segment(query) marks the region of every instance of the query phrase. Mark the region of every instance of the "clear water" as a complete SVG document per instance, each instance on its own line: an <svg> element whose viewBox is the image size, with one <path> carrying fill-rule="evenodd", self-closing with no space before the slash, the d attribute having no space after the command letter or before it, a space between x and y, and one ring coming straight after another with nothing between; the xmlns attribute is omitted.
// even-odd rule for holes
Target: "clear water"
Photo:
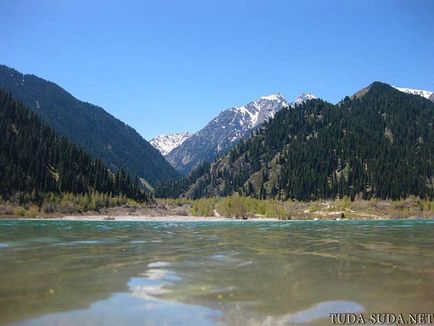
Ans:
<svg viewBox="0 0 434 326"><path fill-rule="evenodd" d="M35 325L287 325L295 324L329 325L329 312L434 312L434 221L292 222L144 222L0 221L0 324Z"/></svg>

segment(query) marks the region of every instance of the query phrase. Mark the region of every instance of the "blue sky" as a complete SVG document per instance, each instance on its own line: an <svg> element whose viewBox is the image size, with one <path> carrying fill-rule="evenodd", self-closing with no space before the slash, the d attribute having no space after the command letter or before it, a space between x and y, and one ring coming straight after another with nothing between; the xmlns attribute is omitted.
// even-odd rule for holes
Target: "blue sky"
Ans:
<svg viewBox="0 0 434 326"><path fill-rule="evenodd" d="M133 127L147 139L159 134L180 131L197 131L224 108L243 104L260 96L280 91L289 101L303 91L309 91L333 103L376 80L400 86L434 90L434 1L426 0L391 1L369 0L360 1L306 0L295 1L283 0L246 1L228 0L131 1L65 0L1 0L0 5L0 62L25 73L31 73L57 83L80 99L99 105Z"/></svg>

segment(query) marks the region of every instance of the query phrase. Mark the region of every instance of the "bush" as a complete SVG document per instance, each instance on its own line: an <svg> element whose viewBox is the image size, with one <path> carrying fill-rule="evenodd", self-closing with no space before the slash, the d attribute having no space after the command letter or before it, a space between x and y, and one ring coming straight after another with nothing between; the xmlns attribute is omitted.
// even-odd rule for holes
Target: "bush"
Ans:
<svg viewBox="0 0 434 326"><path fill-rule="evenodd" d="M29 217L34 218L39 214L39 207L35 205L33 205L25 212L25 216Z"/></svg>
<svg viewBox="0 0 434 326"><path fill-rule="evenodd" d="M195 216L214 216L214 211L217 200L216 198L202 198L204 199L199 199L194 201L190 210L191 214Z"/></svg>
<svg viewBox="0 0 434 326"><path fill-rule="evenodd" d="M16 207L14 207L13 210L13 215L15 216L24 217L26 212L24 208L20 206Z"/></svg>

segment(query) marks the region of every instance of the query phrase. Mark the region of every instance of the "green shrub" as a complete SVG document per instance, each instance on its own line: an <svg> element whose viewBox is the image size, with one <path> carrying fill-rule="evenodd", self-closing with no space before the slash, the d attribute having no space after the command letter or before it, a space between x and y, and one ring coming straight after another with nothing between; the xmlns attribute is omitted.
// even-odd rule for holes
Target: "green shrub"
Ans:
<svg viewBox="0 0 434 326"><path fill-rule="evenodd" d="M39 214L39 207L35 205L33 205L29 207L29 209L25 212L25 216L29 217L34 218Z"/></svg>
<svg viewBox="0 0 434 326"><path fill-rule="evenodd" d="M14 207L13 210L13 215L15 216L24 217L26 212L24 208L20 206L16 207Z"/></svg>
<svg viewBox="0 0 434 326"><path fill-rule="evenodd" d="M191 214L195 216L214 216L214 212L215 206L217 199L215 198L202 198L204 199L200 199L193 201L192 206L190 210Z"/></svg>

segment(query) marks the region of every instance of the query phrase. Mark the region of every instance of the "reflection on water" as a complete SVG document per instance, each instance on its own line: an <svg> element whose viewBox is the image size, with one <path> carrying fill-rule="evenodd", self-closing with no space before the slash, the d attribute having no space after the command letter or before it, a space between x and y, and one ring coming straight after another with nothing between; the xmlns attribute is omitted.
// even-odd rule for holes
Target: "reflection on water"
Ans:
<svg viewBox="0 0 434 326"><path fill-rule="evenodd" d="M0 324L39 325L213 325L217 324L238 325L327 325L330 312L428 312L434 310L434 223L430 221L296 222L152 222L0 221Z"/></svg>
<svg viewBox="0 0 434 326"><path fill-rule="evenodd" d="M263 324L277 325L298 324L308 324L319 320L328 318L331 312L350 313L361 313L365 312L364 306L350 301L338 300L335 301L329 301L318 303L307 309L293 313L288 314L280 317L269 317Z"/></svg>

